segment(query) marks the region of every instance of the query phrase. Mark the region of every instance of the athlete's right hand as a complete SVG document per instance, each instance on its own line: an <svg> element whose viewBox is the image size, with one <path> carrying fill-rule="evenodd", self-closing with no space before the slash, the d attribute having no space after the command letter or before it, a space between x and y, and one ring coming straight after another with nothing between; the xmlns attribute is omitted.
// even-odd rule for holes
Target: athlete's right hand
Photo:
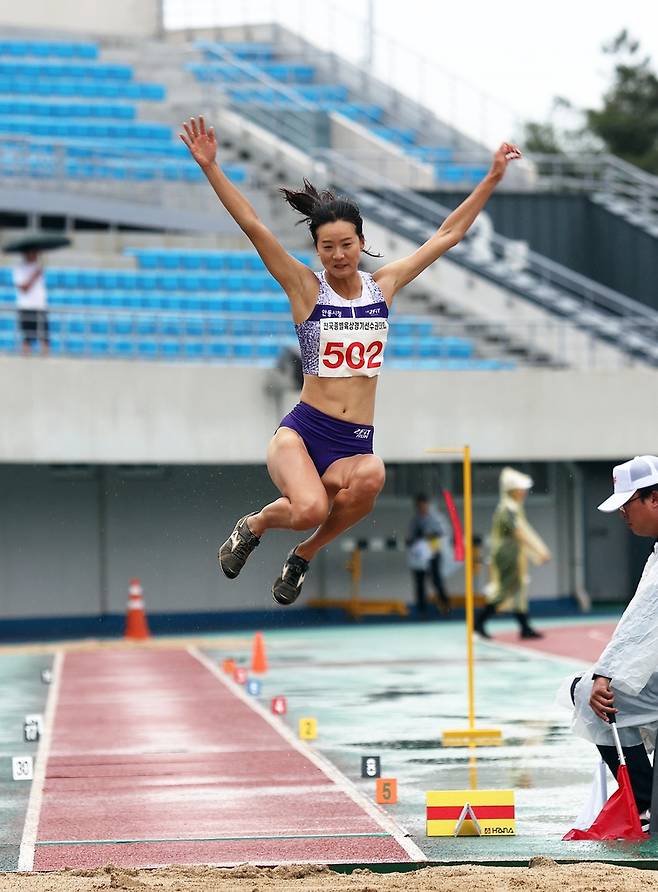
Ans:
<svg viewBox="0 0 658 892"><path fill-rule="evenodd" d="M178 134L202 169L214 164L217 150L217 145L213 126L206 130L204 116L199 116L198 126L195 117L190 118L189 122L183 122L184 133Z"/></svg>

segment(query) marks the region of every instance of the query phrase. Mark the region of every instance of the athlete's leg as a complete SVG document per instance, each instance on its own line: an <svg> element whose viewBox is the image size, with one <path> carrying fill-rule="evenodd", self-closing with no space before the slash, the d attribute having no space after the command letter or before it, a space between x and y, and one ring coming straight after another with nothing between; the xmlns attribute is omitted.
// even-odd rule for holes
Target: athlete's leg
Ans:
<svg viewBox="0 0 658 892"><path fill-rule="evenodd" d="M248 527L259 538L267 529L290 529L299 531L318 526L326 519L329 511L329 498L301 437L293 429L281 427L270 441L267 456L267 466L272 480L283 496L269 504L248 518Z"/></svg>
<svg viewBox="0 0 658 892"><path fill-rule="evenodd" d="M329 499L333 501L328 515L324 521L312 535L295 548L295 554L306 561L310 561L320 549L371 512L377 497L385 482L385 470L383 461L377 456L372 454L364 454L339 459L331 464L321 479Z"/></svg>
<svg viewBox="0 0 658 892"><path fill-rule="evenodd" d="M280 575L273 584L272 591L274 600L281 605L289 605L295 602L299 596L311 560L320 548L357 522L371 511L377 496L384 484L385 474L383 462L378 457L371 454L362 454L337 460L331 464L321 479L328 501L332 503L328 516L310 537L292 550L285 561Z"/></svg>
<svg viewBox="0 0 658 892"><path fill-rule="evenodd" d="M268 468L273 481L282 493L282 497L269 504L258 512L239 519L229 537L220 547L218 554L219 564L225 575L232 579L237 577L253 550L259 545L261 535L268 529L276 528L305 530L318 525L327 517L329 506L328 496L301 437L292 429L280 428L270 442L268 449Z"/></svg>

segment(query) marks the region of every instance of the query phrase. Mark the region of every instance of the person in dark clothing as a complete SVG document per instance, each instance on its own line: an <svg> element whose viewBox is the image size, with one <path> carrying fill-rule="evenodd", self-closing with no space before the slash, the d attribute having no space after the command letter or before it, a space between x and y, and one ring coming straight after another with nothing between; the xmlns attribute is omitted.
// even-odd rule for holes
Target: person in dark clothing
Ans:
<svg viewBox="0 0 658 892"><path fill-rule="evenodd" d="M419 494L414 499L415 513L410 523L407 541L409 566L412 572L417 611L422 614L427 611L426 592L426 584L428 575L437 596L439 611L445 615L450 612L450 604L442 578L442 550L449 539L449 531L447 523L439 511L432 506L426 494Z"/></svg>

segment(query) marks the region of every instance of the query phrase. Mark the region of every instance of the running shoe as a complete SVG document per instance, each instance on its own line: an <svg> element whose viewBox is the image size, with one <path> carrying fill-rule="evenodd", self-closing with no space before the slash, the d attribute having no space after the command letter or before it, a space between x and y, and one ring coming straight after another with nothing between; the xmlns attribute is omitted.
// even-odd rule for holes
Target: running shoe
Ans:
<svg viewBox="0 0 658 892"><path fill-rule="evenodd" d="M244 515L236 524L231 535L220 547L218 553L218 560L222 571L228 578L233 579L237 577L251 553L259 545L260 539L249 528L247 524L247 518L253 515Z"/></svg>
<svg viewBox="0 0 658 892"><path fill-rule="evenodd" d="M295 554L294 548L289 554L285 561L280 575L272 586L272 595L275 602L283 606L291 605L299 597L306 574L309 568L309 562Z"/></svg>

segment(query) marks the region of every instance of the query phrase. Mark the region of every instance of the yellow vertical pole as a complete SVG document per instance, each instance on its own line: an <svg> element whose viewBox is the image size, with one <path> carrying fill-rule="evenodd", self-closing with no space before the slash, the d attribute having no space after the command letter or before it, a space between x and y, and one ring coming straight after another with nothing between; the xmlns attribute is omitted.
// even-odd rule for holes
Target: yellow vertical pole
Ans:
<svg viewBox="0 0 658 892"><path fill-rule="evenodd" d="M478 776L477 773L477 759L476 744L472 742L469 745L469 781L471 789L477 789L478 784L477 781Z"/></svg>
<svg viewBox="0 0 658 892"><path fill-rule="evenodd" d="M463 485L465 532L465 599L468 675L468 713L469 729L473 730L475 726L474 683L474 660L473 645L474 611L473 560L473 529L472 506L472 476L470 446L466 445L463 449Z"/></svg>

